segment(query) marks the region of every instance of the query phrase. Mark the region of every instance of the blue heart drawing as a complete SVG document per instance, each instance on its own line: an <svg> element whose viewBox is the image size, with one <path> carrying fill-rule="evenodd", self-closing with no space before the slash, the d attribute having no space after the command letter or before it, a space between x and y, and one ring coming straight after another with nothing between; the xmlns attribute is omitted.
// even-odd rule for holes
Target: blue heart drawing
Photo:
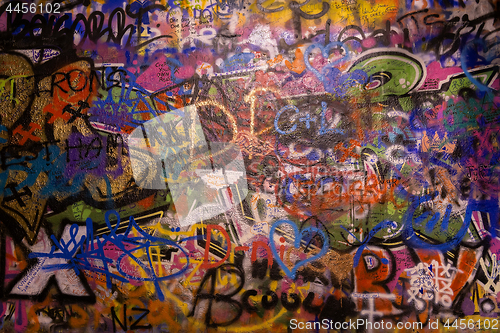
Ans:
<svg viewBox="0 0 500 333"><path fill-rule="evenodd" d="M296 273L298 268L305 265L310 262L315 260L321 257L326 254L329 248L329 239L322 230L314 227L310 227L303 229L300 233L295 223L289 220L280 220L273 224L270 230L270 238L271 242L270 246L274 257L277 261L283 270L289 278L295 279ZM273 239L275 229L282 224L287 224L291 226L294 230L294 239L295 237L294 246L295 248L299 248L302 240L304 236L314 233L318 233L322 236L323 240L323 247L319 253L307 259L303 260L297 262L291 271L289 269L280 258L276 249L275 243Z"/></svg>
<svg viewBox="0 0 500 333"><path fill-rule="evenodd" d="M490 91L493 89L482 83L472 76L472 74L468 71L468 67L472 67L478 64L479 55L477 49L478 46L482 47L483 51L487 53L488 47L483 39L476 39L466 44L461 54L461 66L467 78L481 91ZM479 62L480 65L489 64L492 60L496 58L496 54L495 56L490 55L485 59L481 57L483 61ZM475 54L470 54L472 50L473 53L475 50Z"/></svg>
<svg viewBox="0 0 500 333"><path fill-rule="evenodd" d="M349 51L347 47L343 43L334 41L330 43L324 47L322 44L318 43L313 44L309 46L306 50L304 54L304 61L307 68L314 73L319 80L323 82L325 81L325 74L327 74L330 68L334 68L334 66L342 61L349 59ZM340 59L335 60L335 61L324 66L321 73L315 68L310 64L309 59L310 54L314 48L318 48L320 49L324 58L327 59L329 56L330 50L334 47L342 47L344 51L345 55Z"/></svg>

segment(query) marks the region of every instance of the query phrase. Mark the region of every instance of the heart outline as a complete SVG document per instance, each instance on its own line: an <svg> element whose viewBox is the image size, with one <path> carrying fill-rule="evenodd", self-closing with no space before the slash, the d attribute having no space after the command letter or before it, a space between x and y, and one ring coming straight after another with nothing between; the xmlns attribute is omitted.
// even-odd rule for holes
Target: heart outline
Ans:
<svg viewBox="0 0 500 333"><path fill-rule="evenodd" d="M325 79L325 74L327 74L329 68L335 68L334 66L341 62L349 59L349 51L345 44L340 42L334 41L324 46L319 43L311 44L306 50L304 54L304 61L307 68L315 74L318 79L323 83ZM328 59L330 50L331 48L336 46L340 47L344 49L345 53L344 57L338 59L333 62L326 65L321 69L321 73L315 68L310 64L309 59L310 54L314 48L319 48L322 54L325 59Z"/></svg>
<svg viewBox="0 0 500 333"><path fill-rule="evenodd" d="M269 232L271 242L270 247L273 254L280 266L286 274L288 276L293 279L295 279L296 273L299 267L303 266L312 261L313 261L326 254L329 248L329 239L322 230L314 227L310 227L303 229L300 233L296 224L289 220L279 220L273 224ZM301 237L295 237L294 246L296 249L300 248L300 244L302 239L307 232L315 232L320 233L324 240L322 249L319 253L307 259L298 261L292 269L291 271L284 263L279 256L276 249L275 243L273 239L275 229L279 226L286 223L291 226L294 230L294 236L301 235Z"/></svg>

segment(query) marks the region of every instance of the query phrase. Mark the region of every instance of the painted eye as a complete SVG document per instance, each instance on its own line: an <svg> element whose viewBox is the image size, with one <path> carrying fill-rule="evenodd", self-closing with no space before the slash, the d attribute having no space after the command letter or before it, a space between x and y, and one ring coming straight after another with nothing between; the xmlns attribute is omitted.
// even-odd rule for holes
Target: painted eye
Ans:
<svg viewBox="0 0 500 333"><path fill-rule="evenodd" d="M372 90L381 86L385 84L391 80L393 75L389 72L380 71L382 72L373 73L370 77L367 84L365 85L365 89L368 90Z"/></svg>

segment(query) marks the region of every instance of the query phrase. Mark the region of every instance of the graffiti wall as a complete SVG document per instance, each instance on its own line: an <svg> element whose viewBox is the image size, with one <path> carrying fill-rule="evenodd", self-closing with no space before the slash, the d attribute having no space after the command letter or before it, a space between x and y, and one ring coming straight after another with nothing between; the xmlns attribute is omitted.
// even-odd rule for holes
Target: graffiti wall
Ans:
<svg viewBox="0 0 500 333"><path fill-rule="evenodd" d="M13 1L0 3L0 331L5 332L388 332L489 331L498 329L500 309L500 93L500 4L492 0L285 0L59 0Z"/></svg>

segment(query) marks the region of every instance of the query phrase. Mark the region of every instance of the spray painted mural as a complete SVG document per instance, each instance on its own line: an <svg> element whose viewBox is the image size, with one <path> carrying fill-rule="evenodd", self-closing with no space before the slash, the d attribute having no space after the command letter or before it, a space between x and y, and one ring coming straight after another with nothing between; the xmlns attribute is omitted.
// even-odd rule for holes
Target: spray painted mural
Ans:
<svg viewBox="0 0 500 333"><path fill-rule="evenodd" d="M499 210L500 176L500 19L500 3L486 0L307 0L303 1L187 0L43 0L39 1L3 1L0 6L0 328L4 332L179 332L396 331L400 332L489 331L499 328L500 257Z"/></svg>

